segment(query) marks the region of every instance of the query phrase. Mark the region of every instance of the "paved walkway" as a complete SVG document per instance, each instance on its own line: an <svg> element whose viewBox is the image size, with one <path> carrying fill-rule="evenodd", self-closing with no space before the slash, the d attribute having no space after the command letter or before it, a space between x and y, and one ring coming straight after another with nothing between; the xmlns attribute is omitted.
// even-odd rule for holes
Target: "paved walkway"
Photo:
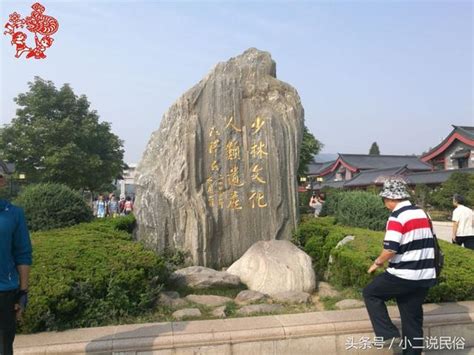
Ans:
<svg viewBox="0 0 474 355"><path fill-rule="evenodd" d="M452 230L452 222L442 222L434 221L433 223L433 227L438 238L439 239L444 240L448 242L451 242Z"/></svg>
<svg viewBox="0 0 474 355"><path fill-rule="evenodd" d="M378 355L393 354L392 350L367 347L367 341L375 338L365 308L340 311L325 311L308 313L275 315L256 317L141 324L78 329L61 332L51 332L17 336L15 343L15 354L86 354L167 355L188 355L192 354L221 355L284 355L345 354ZM474 301L452 303L427 304L423 306L425 312L424 323L426 343L441 345L444 338L444 346L462 346L466 349L430 352L430 354L474 354ZM398 308L391 306L389 312L396 325L400 327Z"/></svg>

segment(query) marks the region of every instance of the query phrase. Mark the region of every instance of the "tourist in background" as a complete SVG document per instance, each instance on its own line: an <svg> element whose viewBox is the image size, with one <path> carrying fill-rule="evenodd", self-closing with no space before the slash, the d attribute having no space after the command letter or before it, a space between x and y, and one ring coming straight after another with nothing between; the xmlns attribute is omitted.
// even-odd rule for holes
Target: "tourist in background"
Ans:
<svg viewBox="0 0 474 355"><path fill-rule="evenodd" d="M92 203L93 216L96 217L97 217L97 208L98 206L97 199L95 196Z"/></svg>
<svg viewBox="0 0 474 355"><path fill-rule="evenodd" d="M108 211L109 215L115 218L119 215L119 203L116 198L114 194L112 194L110 198L110 201L108 205Z"/></svg>
<svg viewBox="0 0 474 355"><path fill-rule="evenodd" d="M385 302L392 298L396 300L400 312L403 340L403 354L421 354L424 345L423 330L423 310L422 305L430 287L435 285L437 276L434 261L434 240L429 217L422 209L414 205L408 200L410 196L406 189L406 185L402 180L390 179L384 183L383 189L380 195L383 199L386 208L391 211L386 228L382 251L369 268L368 274L384 266L385 262L389 261L388 267L385 272L375 277L371 283L364 288L363 294L369 316L376 336L381 338L385 341L400 337L399 331L390 319Z"/></svg>
<svg viewBox="0 0 474 355"><path fill-rule="evenodd" d="M324 194L317 194L314 192L310 200L309 205L310 207L314 209L314 215L315 217L319 217L319 215L321 212L324 201Z"/></svg>
<svg viewBox="0 0 474 355"><path fill-rule="evenodd" d="M453 197L453 205L455 208L453 212L452 219L453 223L452 236L452 242L459 245L464 245L464 247L469 249L474 250L474 235L472 226L473 220L473 211L469 208L464 205L465 201L463 196L456 193Z"/></svg>
<svg viewBox="0 0 474 355"><path fill-rule="evenodd" d="M132 200L130 196L127 196L125 201L124 208L124 214L127 215L132 213L134 205Z"/></svg>
<svg viewBox="0 0 474 355"><path fill-rule="evenodd" d="M106 214L107 205L102 194L100 194L96 203L97 207L97 217L100 218L104 218Z"/></svg>
<svg viewBox="0 0 474 355"><path fill-rule="evenodd" d="M16 330L16 321L21 319L22 313L26 308L28 301L28 287L30 266L32 262L32 250L30 238L24 214L22 209L11 204L5 200L0 200L0 302L0 354L5 355L13 354L13 346ZM0 188L4 187L6 183L4 174L0 174Z"/></svg>

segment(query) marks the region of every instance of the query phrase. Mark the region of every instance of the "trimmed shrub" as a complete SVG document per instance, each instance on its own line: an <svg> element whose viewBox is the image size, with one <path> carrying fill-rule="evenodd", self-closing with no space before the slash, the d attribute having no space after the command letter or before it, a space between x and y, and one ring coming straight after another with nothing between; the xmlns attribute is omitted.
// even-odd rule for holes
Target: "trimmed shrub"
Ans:
<svg viewBox="0 0 474 355"><path fill-rule="evenodd" d="M371 193L363 191L352 191L350 192L345 192L338 203L335 215L337 222L343 225L365 228L373 230L385 230L386 222L390 212L385 207L380 197Z"/></svg>
<svg viewBox="0 0 474 355"><path fill-rule="evenodd" d="M310 238L319 236L323 238L329 233L329 229L323 223L316 221L319 218L311 217L307 219L306 218L305 222L301 223L295 232L293 236L293 242L300 247L304 247Z"/></svg>
<svg viewBox="0 0 474 355"><path fill-rule="evenodd" d="M21 326L21 332L35 332L107 325L119 322L128 317L146 314L152 310L156 297L168 275L164 260L153 252L145 249L142 244L131 241L131 235L121 229L126 225L130 226L131 219L127 217L82 224L68 228L32 233L34 263L31 271L30 282L30 303Z"/></svg>
<svg viewBox="0 0 474 355"><path fill-rule="evenodd" d="M365 229L334 225L324 220L328 218L318 218L311 221L311 225L315 230L315 236L322 227L330 232L324 237L324 242L318 241L313 241L313 236L304 247L308 254L319 259L313 259L315 267L325 268L323 264L328 262L328 252L332 256L333 262L330 267L330 274L329 281L336 286L345 287L354 287L360 291L375 277L366 271L380 253L383 247L384 233ZM438 284L429 291L426 302L447 302L467 300L474 300L474 275L472 271L474 267L474 252L440 240L441 247L445 255L445 266ZM356 236L355 240L346 244L340 248L333 248L342 237L348 235ZM310 226L306 225L304 229L308 235ZM376 274L384 271L379 269Z"/></svg>
<svg viewBox="0 0 474 355"><path fill-rule="evenodd" d="M324 194L325 192L326 198L322 208L320 215L320 217L330 216L334 216L336 212L338 206L345 192L346 191L344 191L340 189L328 188L330 189L323 189Z"/></svg>
<svg viewBox="0 0 474 355"><path fill-rule="evenodd" d="M92 212L90 208L80 195L65 185L57 184L37 184L26 187L20 194L14 203L20 206L24 209L28 225L31 231L46 230L71 226L82 222L86 222L92 220Z"/></svg>
<svg viewBox="0 0 474 355"><path fill-rule="evenodd" d="M313 212L314 211L313 209L309 207L309 202L312 195L312 191L306 191L304 192L298 192L299 204L299 213L302 214L308 214Z"/></svg>

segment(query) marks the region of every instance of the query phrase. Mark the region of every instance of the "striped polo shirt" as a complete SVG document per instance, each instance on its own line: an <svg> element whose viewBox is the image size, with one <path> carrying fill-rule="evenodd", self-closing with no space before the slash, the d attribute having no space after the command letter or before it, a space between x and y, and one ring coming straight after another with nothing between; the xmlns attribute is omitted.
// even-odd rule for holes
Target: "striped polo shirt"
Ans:
<svg viewBox="0 0 474 355"><path fill-rule="evenodd" d="M414 205L409 201L401 201L392 212L387 222L385 238L384 239L384 249L396 252L390 261L389 266L386 271L395 276L403 279L417 281L426 280L429 286L436 278L436 273L434 261L434 241L428 217L422 209Z"/></svg>

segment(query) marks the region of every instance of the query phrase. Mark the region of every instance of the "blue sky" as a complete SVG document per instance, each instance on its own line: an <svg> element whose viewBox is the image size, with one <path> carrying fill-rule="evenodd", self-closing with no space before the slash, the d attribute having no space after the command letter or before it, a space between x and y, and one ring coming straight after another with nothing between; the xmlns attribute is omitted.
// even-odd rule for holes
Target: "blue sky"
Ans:
<svg viewBox="0 0 474 355"><path fill-rule="evenodd" d="M304 107L306 124L316 137L325 144L324 153L368 153L372 141L377 141L382 154L419 154L438 144L451 130L451 124L474 125L473 104L473 7L472 1L233 1L42 1L47 13L56 17L61 25L53 45L46 53L48 57L44 60L16 59L7 36L2 36L0 62L1 96L0 124L8 123L15 114L14 97L27 90L27 83L36 75L54 82L58 88L64 83L70 83L76 94L85 94L102 119L111 123L113 131L124 141L126 162L138 162L153 131L158 129L162 116L176 99L200 80L220 61L225 61L251 47L269 51L277 64L277 77L298 89ZM11 12L16 11L26 17L33 2L0 0L2 28Z"/></svg>

